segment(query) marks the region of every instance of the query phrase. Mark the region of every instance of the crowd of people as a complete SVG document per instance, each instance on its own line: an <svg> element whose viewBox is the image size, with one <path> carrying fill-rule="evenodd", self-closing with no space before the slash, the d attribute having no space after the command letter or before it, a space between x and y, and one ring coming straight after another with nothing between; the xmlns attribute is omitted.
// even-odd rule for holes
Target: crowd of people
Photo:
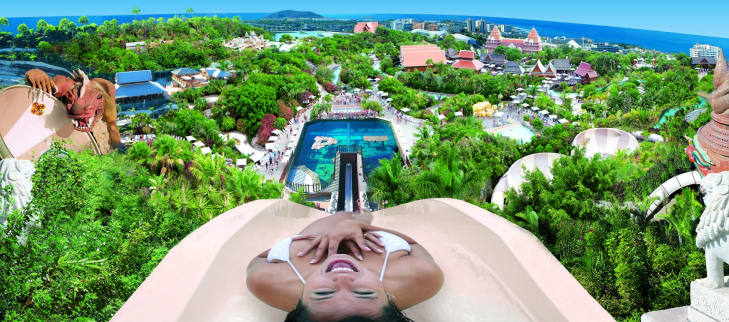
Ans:
<svg viewBox="0 0 729 322"><path fill-rule="evenodd" d="M319 115L319 119L357 119L372 118L377 117L377 112L369 110L364 110L356 112L333 112L323 113Z"/></svg>

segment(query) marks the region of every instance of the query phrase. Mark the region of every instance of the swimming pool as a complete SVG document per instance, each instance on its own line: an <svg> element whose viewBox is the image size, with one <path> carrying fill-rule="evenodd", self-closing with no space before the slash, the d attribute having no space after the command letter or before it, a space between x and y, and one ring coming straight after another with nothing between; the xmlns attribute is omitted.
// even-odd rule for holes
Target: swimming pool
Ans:
<svg viewBox="0 0 729 322"><path fill-rule="evenodd" d="M514 123L498 128L486 131L494 135L499 135L511 138L521 143L530 143L531 139L535 134L532 130L526 127L519 123Z"/></svg>
<svg viewBox="0 0 729 322"><path fill-rule="evenodd" d="M391 158L397 149L397 144L391 126L389 122L377 119L367 119L363 120L323 120L310 122L305 125L298 143L297 151L293 155L289 173L287 177L287 182L294 182L298 166L304 166L318 175L323 188L332 182L334 171L334 159L336 155L336 147L343 145L359 145L362 149L365 174L368 174L379 165L379 160L385 158ZM338 143L325 146L320 149L313 149L317 137L335 138ZM365 141L365 137L377 138L377 141Z"/></svg>

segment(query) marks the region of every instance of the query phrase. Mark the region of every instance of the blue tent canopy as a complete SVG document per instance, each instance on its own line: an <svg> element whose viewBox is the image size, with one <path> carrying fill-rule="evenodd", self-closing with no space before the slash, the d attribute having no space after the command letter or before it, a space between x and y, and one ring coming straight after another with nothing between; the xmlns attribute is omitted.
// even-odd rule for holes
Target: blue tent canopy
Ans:
<svg viewBox="0 0 729 322"><path fill-rule="evenodd" d="M121 85L117 88L116 93L116 98L120 99L138 97L154 95L163 95L167 92L160 86L154 83L150 82L145 83Z"/></svg>
<svg viewBox="0 0 729 322"><path fill-rule="evenodd" d="M172 71L171 73L176 76L193 75L198 74L201 72L199 70L191 68L183 67L184 68L179 68Z"/></svg>
<svg viewBox="0 0 729 322"><path fill-rule="evenodd" d="M136 83L147 82L152 80L152 75L150 70L141 70L139 71L120 72L116 73L116 80L117 84L125 84Z"/></svg>

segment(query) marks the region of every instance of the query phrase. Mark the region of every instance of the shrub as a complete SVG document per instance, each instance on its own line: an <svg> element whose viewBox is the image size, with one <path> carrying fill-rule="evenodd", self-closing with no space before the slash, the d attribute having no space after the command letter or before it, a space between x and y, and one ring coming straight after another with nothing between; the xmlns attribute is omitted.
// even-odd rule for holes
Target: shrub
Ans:
<svg viewBox="0 0 729 322"><path fill-rule="evenodd" d="M294 111L290 108L286 106L280 106L278 112L278 116L283 118L287 120L287 121L293 118L294 114Z"/></svg>
<svg viewBox="0 0 729 322"><path fill-rule="evenodd" d="M335 84L331 82L326 82L324 85L324 87L326 91L332 93L330 92L335 92L339 90L339 87Z"/></svg>
<svg viewBox="0 0 729 322"><path fill-rule="evenodd" d="M279 118L276 118L273 125L274 125L274 127L280 130L283 130L287 123L286 119L281 117L277 117Z"/></svg>
<svg viewBox="0 0 729 322"><path fill-rule="evenodd" d="M239 132L245 133L245 124L243 120L241 119L237 119L235 125L235 129Z"/></svg>
<svg viewBox="0 0 729 322"><path fill-rule="evenodd" d="M275 115L271 114L267 114L261 119L260 126L258 132L258 138L257 142L261 145L265 144L268 140L271 134L274 129L274 123L276 119Z"/></svg>
<svg viewBox="0 0 729 322"><path fill-rule="evenodd" d="M540 131L543 129L544 125L542 121L538 118L536 118L532 120L531 124L534 128L535 130Z"/></svg>
<svg viewBox="0 0 729 322"><path fill-rule="evenodd" d="M227 116L223 118L220 124L220 127L222 131L229 131L235 128L236 126L236 122L234 118Z"/></svg>

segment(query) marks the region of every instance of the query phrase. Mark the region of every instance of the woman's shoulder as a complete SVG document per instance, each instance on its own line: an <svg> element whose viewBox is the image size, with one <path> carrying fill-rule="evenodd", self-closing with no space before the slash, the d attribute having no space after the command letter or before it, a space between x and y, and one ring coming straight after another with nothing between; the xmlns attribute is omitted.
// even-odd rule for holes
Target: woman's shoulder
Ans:
<svg viewBox="0 0 729 322"><path fill-rule="evenodd" d="M251 262L248 268L246 279L246 284L249 290L260 299L266 303L272 306L280 309L289 311L295 308L298 298L303 288L300 281L285 262L273 262L269 263L266 258L258 257Z"/></svg>
<svg viewBox="0 0 729 322"><path fill-rule="evenodd" d="M393 296L393 300L399 309L405 309L428 299L436 294L440 289L443 283L443 274L439 267L428 253L419 244L412 244L412 249L410 253L402 252L394 253L389 262L385 276L385 285L388 290Z"/></svg>

